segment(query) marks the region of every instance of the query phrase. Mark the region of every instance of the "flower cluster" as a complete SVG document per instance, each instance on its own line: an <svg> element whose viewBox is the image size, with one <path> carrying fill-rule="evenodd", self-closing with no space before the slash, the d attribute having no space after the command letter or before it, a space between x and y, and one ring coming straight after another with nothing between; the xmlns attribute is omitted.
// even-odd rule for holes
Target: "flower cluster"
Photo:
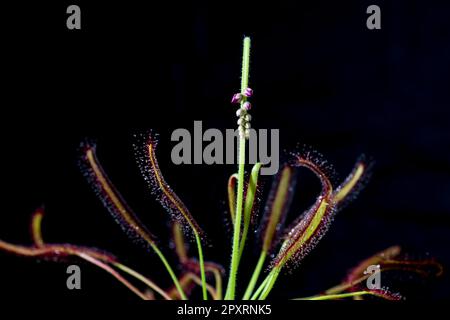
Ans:
<svg viewBox="0 0 450 320"><path fill-rule="evenodd" d="M239 109L235 112L238 119L237 123L240 136L249 139L251 126L250 122L252 118L250 114L249 115L249 110L251 110L252 106L248 99L253 95L253 91L251 88L247 88L241 93L237 93L233 95L231 102L233 104L240 104Z"/></svg>

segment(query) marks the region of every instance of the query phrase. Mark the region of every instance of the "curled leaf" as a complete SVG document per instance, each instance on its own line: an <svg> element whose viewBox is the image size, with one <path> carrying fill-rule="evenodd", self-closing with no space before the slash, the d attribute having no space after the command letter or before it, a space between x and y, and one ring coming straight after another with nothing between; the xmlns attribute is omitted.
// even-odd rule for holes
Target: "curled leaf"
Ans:
<svg viewBox="0 0 450 320"><path fill-rule="evenodd" d="M255 205L255 201L258 190L258 186L259 186L258 182L259 174L262 164L257 162L253 167L249 179L245 195L244 208L244 214L242 235L241 239L239 256L241 257L246 243L247 236L250 226L252 215L254 211Z"/></svg>
<svg viewBox="0 0 450 320"><path fill-rule="evenodd" d="M342 207L356 197L363 188L369 179L372 170L373 162L367 161L365 157L362 155L355 165L351 173L347 177L343 183L338 187L336 189L333 196L337 206L340 208Z"/></svg>
<svg viewBox="0 0 450 320"><path fill-rule="evenodd" d="M322 190L320 195L312 207L297 219L293 223L279 252L274 262L275 268L282 268L289 260L293 259L299 261L313 248L326 232L333 218L335 211L334 202L332 198L333 190L331 183L322 169L316 164L309 159L298 156L293 164L294 165L308 168L316 174L320 180L322 185Z"/></svg>
<svg viewBox="0 0 450 320"><path fill-rule="evenodd" d="M44 214L44 208L40 208L34 212L32 216L31 229L31 233L34 244L38 247L43 247L44 243L42 236L41 227L42 221Z"/></svg>
<svg viewBox="0 0 450 320"><path fill-rule="evenodd" d="M372 265L380 265L384 261L394 258L400 254L401 250L400 246L392 246L364 260L351 270L348 275L344 282L351 283L363 276L368 267Z"/></svg>
<svg viewBox="0 0 450 320"><path fill-rule="evenodd" d="M258 183L260 170L262 165L261 163L256 163L253 167L249 178L245 194L244 209L244 229L250 225L252 214L254 210L255 206L256 199L258 192L258 188L260 184Z"/></svg>
<svg viewBox="0 0 450 320"><path fill-rule="evenodd" d="M352 292L366 289L365 281L370 277L376 273L381 272L385 273L391 271L411 272L426 277L432 275L438 276L442 274L443 268L439 263L431 259L417 260L410 260L401 256L401 248L398 246L392 246L364 260L351 270L346 277L340 284L329 289L324 292L325 295L339 294L347 291ZM378 267L373 271L368 273L369 267L376 265ZM385 298L389 298L389 292L384 290L387 297ZM377 294L383 294L383 290L379 292L373 291Z"/></svg>
<svg viewBox="0 0 450 320"><path fill-rule="evenodd" d="M156 237L152 235L140 221L134 213L128 206L125 201L109 179L98 161L96 154L96 147L92 144L87 143L82 146L82 157L80 162L80 166L85 177L104 205L108 210L125 233L134 239L148 245L153 246L156 242Z"/></svg>
<svg viewBox="0 0 450 320"><path fill-rule="evenodd" d="M140 170L150 188L164 208L170 213L172 219L176 220L184 226L190 228L195 233L202 235L204 234L185 205L166 182L159 168L159 165L155 154L155 150L157 146L157 142L156 135L151 132L146 136L135 136L138 141L134 146L135 152Z"/></svg>
<svg viewBox="0 0 450 320"><path fill-rule="evenodd" d="M369 295L387 300L396 301L403 299L401 295L397 293L393 293L387 289L378 289L370 290L364 289L366 290L361 290L357 291L344 293L328 294L323 294L315 296L303 298L298 298L293 300L339 300L348 298L352 298L356 300L363 300L363 296Z"/></svg>
<svg viewBox="0 0 450 320"><path fill-rule="evenodd" d="M381 272L391 271L394 270L415 273L424 277L427 277L432 275L436 276L440 276L443 271L442 265L433 259L422 259L414 260L401 256L401 248L398 246L392 246L368 258L363 261L350 271L348 275L344 280L342 285L348 284L348 286L358 284L366 279L371 275L364 273L370 265L378 265Z"/></svg>

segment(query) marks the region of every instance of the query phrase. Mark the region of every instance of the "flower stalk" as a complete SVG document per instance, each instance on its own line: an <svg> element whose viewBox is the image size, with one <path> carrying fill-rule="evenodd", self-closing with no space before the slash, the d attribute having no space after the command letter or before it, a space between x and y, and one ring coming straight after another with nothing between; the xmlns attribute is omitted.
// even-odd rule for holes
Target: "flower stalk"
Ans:
<svg viewBox="0 0 450 320"><path fill-rule="evenodd" d="M242 221L242 215L244 192L244 181L245 163L246 157L245 153L246 143L245 128L241 124L239 127L239 152L238 175L237 197L236 204L235 218L233 238L231 263L228 283L226 292L225 299L230 300L235 299L235 294L236 280L239 261L241 225ZM241 75L241 94L243 95L248 87L249 75L250 50L251 42L249 37L245 37L243 44L242 77ZM247 110L243 107L247 105L245 99L242 99L240 103L241 105L241 110ZM240 119L243 117L244 112L241 112Z"/></svg>

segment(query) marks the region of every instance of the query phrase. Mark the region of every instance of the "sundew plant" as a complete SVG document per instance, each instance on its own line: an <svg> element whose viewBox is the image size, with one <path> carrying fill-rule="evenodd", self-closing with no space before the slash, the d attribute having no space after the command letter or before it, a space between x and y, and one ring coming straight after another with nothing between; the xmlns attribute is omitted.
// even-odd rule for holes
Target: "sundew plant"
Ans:
<svg viewBox="0 0 450 320"><path fill-rule="evenodd" d="M134 147L138 165L151 193L168 213L172 224L172 238L177 258L176 267L166 257L167 248L163 247L155 235L149 232L117 190L103 169L97 157L95 144L87 142L82 144L79 162L83 174L106 208L128 236L148 250L154 252L174 284L168 288L163 288L149 276L141 274L131 267L124 264L115 256L102 250L69 244L53 244L45 242L41 233L41 225L44 214L43 209L39 209L32 215L31 228L33 244L29 246L17 245L0 240L0 249L22 256L65 261L69 256L84 260L106 271L141 299L185 300L198 298L220 300L261 300L277 297L270 294L287 267L291 272L299 265L303 258L311 252L328 230L335 216L361 189L367 181L372 165L363 156L357 161L351 173L336 187L331 181L327 163L312 151L290 153L287 163L282 164L274 180L260 219L257 218L261 163L256 163L246 175L246 144L250 134L252 90L249 86L250 56L250 38L246 37L243 42L242 78L240 92L233 95L232 101L237 107L239 142L239 158L237 172L231 175L227 184L230 219L233 227L230 262L225 266L208 260L203 253L206 231L196 222L195 217L165 180L159 167L157 157L157 135L152 131L136 136ZM411 260L402 254L400 247L392 246L366 259L354 268L335 286L310 297L291 298L309 300L357 299L375 298L393 300L403 299L401 295L386 288L368 285L368 280L378 273L394 271L411 272L424 276L441 274L441 266L433 260ZM285 222L295 190L296 171L302 168L314 172L321 184L321 190L313 205L286 227ZM248 280L239 274L242 255L251 250L260 253L251 276ZM249 232L252 228L258 230L259 241L249 242ZM190 256L187 244L188 240L194 242L197 250L195 257ZM366 272L375 265L373 272Z"/></svg>

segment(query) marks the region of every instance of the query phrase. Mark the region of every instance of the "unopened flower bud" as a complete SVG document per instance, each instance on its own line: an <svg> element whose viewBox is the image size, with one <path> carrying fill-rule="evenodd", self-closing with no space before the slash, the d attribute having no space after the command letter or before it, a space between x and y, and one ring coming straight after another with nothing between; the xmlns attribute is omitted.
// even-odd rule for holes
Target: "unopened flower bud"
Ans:
<svg viewBox="0 0 450 320"><path fill-rule="evenodd" d="M253 90L250 88L246 88L244 91L243 95L246 97L251 97L253 94Z"/></svg>
<svg viewBox="0 0 450 320"><path fill-rule="evenodd" d="M237 93L233 95L231 102L233 104L239 103L241 102L243 97L242 94L238 93Z"/></svg>

